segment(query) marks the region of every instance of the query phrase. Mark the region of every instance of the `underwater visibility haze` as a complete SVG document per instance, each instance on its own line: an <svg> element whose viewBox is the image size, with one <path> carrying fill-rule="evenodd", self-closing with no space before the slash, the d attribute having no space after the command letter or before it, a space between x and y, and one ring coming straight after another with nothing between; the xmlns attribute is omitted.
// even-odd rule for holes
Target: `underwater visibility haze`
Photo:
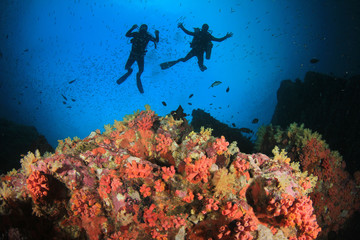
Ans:
<svg viewBox="0 0 360 240"><path fill-rule="evenodd" d="M0 239L261 239L318 240L352 239L360 234L360 149L359 145L360 119L360 0L138 0L0 0L0 141L1 162L0 183Z"/></svg>
<svg viewBox="0 0 360 240"><path fill-rule="evenodd" d="M108 124L149 104L159 115L166 115L181 105L187 114L198 108L205 110L217 119L231 126L249 128L256 131L259 126L270 122L276 103L276 92L283 79L302 79L307 71L314 71L341 76L359 74L359 30L356 24L359 20L359 4L355 1L296 1L276 0L272 1L200 0L165 1L159 0L74 1L36 0L27 1L5 0L0 3L1 12L0 45L0 91L1 117L23 124L35 126L38 131L45 136L54 148L57 144L57 140L77 136L84 139L93 129L102 129L104 124ZM124 35L134 25L148 24L148 33L154 35L155 30L159 31L159 41L156 49L152 41L148 44L142 81L145 94L140 94L136 86L137 63L133 65L134 73L119 86L115 81L126 72L124 68L131 49L130 39ZM207 23L213 36L220 38L232 31L233 36L222 42L214 42L210 61L205 59L206 71L201 73L195 57L184 63L180 62L168 70L161 70L159 65L164 62L184 57L190 50L191 37L176 26L181 22L190 31ZM210 87L216 80L222 82L218 86ZM251 124L254 118L260 119L257 124Z"/></svg>

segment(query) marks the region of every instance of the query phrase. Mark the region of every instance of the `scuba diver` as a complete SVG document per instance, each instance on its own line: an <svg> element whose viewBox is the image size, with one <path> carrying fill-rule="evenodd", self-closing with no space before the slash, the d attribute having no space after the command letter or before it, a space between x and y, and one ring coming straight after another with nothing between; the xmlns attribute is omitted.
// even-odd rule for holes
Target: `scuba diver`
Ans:
<svg viewBox="0 0 360 240"><path fill-rule="evenodd" d="M132 47L129 57L126 63L125 68L128 72L121 77L117 80L117 84L121 84L130 76L133 71L131 67L135 61L137 62L139 71L136 75L137 84L138 90L139 88L140 93L144 93L140 77L144 70L144 57L147 51L146 48L149 41L153 41L155 45L156 50L156 45L159 41L159 31L155 29L155 38L147 32L148 27L146 24L142 24L138 32L131 32L135 29L139 27L135 24L126 34L126 37L132 37L131 41Z"/></svg>
<svg viewBox="0 0 360 240"><path fill-rule="evenodd" d="M161 69L166 69L171 67L180 61L185 62L192 58L192 57L196 56L198 60L198 64L201 71L204 71L208 68L203 64L204 60L204 53L206 53L206 59L210 59L212 47L213 45L211 41L221 42L228 38L234 34L232 32L228 33L224 37L220 38L216 38L208 32L209 27L207 24L203 24L202 29L194 28L194 33L184 28L183 23L179 23L177 28L181 28L186 34L193 36L193 40L190 44L191 49L189 53L183 58L173 61L171 61L160 64Z"/></svg>

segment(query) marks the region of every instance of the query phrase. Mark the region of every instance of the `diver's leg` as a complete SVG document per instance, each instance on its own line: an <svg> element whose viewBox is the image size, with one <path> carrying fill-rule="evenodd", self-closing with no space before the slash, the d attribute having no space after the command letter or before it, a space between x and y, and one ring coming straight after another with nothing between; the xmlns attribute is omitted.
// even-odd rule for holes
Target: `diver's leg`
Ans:
<svg viewBox="0 0 360 240"><path fill-rule="evenodd" d="M194 56L195 56L192 50L183 58L181 58L177 60L173 61L171 61L160 64L161 69L163 69L163 70L171 67L180 62L180 61L185 62L187 61Z"/></svg>
<svg viewBox="0 0 360 240"><path fill-rule="evenodd" d="M204 71L208 68L203 64L204 62L204 54L203 52L199 54L197 54L198 62L199 67L201 71Z"/></svg>
<svg viewBox="0 0 360 240"><path fill-rule="evenodd" d="M128 72L126 73L121 77L117 80L117 84L121 84L122 83L130 76L133 71L133 69L131 67L135 61L135 57L134 59L131 53L126 63L125 68Z"/></svg>
<svg viewBox="0 0 360 240"><path fill-rule="evenodd" d="M194 51L192 50L183 58L178 59L178 61L186 62L187 61L193 57L195 56Z"/></svg>
<svg viewBox="0 0 360 240"><path fill-rule="evenodd" d="M137 58L137 62L139 70L137 74L136 73L137 86L140 93L144 93L143 87L141 81L140 77L144 70L144 56L141 57L140 56L138 60Z"/></svg>

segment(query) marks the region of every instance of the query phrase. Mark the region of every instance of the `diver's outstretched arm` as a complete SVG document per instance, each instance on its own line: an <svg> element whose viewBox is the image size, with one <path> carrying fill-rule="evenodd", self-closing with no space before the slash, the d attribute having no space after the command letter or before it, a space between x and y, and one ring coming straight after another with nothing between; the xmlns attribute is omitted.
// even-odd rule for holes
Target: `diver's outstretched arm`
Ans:
<svg viewBox="0 0 360 240"><path fill-rule="evenodd" d="M131 29L128 30L125 36L128 37L133 37L133 35L132 31L137 28L138 28L138 25L134 24L136 25L133 25Z"/></svg>
<svg viewBox="0 0 360 240"><path fill-rule="evenodd" d="M227 33L224 37L220 38L216 38L212 36L211 35L211 39L212 41L221 42L227 39L228 38L232 37L234 35L232 34L234 33L231 32Z"/></svg>
<svg viewBox="0 0 360 240"><path fill-rule="evenodd" d="M182 29L186 34L193 36L195 35L195 33L190 31L186 29L185 28L183 25L183 23L179 23L178 26L178 28Z"/></svg>

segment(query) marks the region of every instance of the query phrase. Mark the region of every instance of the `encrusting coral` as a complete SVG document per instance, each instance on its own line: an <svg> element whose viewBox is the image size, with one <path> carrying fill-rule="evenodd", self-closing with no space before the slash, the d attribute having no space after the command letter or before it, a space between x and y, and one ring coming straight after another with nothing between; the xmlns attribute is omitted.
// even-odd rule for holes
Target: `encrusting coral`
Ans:
<svg viewBox="0 0 360 240"><path fill-rule="evenodd" d="M322 229L321 236L326 238L326 234L332 231L337 232L344 224L356 211L360 211L360 194L359 185L360 181L356 179L360 174L356 171L353 178L345 169L346 165L339 153L330 149L319 133L304 128L304 125L298 125L294 123L285 130L280 129L279 127L265 126L259 129L258 134L257 150L267 152L276 146L286 150L293 163L293 167L301 169L304 172L311 174L317 178L316 184L310 184L308 183L316 180L304 175L302 179L299 183L309 196L313 202L315 212L318 222ZM315 188L311 189L313 185Z"/></svg>
<svg viewBox="0 0 360 240"><path fill-rule="evenodd" d="M77 138L61 140L54 154L43 156L30 154L24 158L22 168L1 176L0 209L2 224L0 229L3 236L16 233L20 236L32 238L83 239L234 239L315 239L320 231L309 195L316 183L316 178L300 171L298 167L292 164L285 152L275 149L273 159L261 153L248 155L240 152L235 143L229 144L224 137L218 138L212 137L210 129L201 129L200 133L192 132L185 119L175 120L171 114L160 118L148 107L143 111L139 111L121 121L115 121L114 126L106 125L103 134L98 129L82 140Z"/></svg>

